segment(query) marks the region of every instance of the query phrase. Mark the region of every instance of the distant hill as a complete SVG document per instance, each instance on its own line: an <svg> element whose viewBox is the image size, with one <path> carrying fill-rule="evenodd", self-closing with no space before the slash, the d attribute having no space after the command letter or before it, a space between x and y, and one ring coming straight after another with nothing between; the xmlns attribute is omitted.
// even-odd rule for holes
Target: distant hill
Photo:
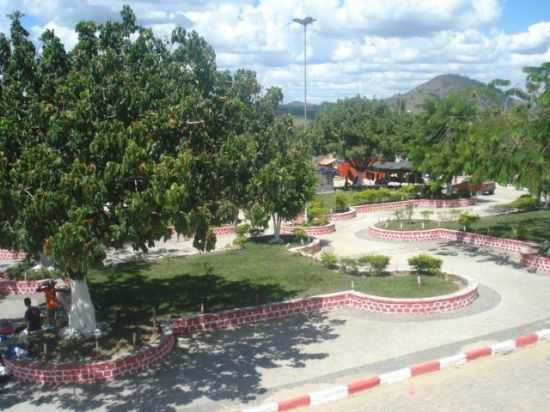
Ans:
<svg viewBox="0 0 550 412"><path fill-rule="evenodd" d="M436 77L418 86L406 93L396 95L386 99L388 103L397 107L401 107L408 111L415 112L420 112L425 101L433 97L444 97L455 92L465 92L472 91L472 93L476 92L483 104L489 106L502 106L506 98L505 94L499 90L492 88L481 82L467 77L451 74L444 74ZM513 100L511 104L516 104Z"/></svg>

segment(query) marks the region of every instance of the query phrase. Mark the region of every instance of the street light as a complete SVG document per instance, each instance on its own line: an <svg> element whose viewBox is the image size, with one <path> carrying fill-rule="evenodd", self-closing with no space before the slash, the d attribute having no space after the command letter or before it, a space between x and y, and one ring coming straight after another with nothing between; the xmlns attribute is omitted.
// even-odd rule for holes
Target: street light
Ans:
<svg viewBox="0 0 550 412"><path fill-rule="evenodd" d="M304 120L305 122L303 127L307 127L307 26L315 22L317 20L311 17L310 17L306 17L302 19L296 18L292 20L299 24L304 26Z"/></svg>

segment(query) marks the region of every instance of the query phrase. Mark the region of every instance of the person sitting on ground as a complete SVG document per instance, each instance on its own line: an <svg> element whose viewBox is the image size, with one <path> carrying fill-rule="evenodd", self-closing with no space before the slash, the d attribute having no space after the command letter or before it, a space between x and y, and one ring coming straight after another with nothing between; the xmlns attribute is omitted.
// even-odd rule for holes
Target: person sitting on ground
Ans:
<svg viewBox="0 0 550 412"><path fill-rule="evenodd" d="M58 302L56 294L55 281L53 280L49 280L43 285L37 289L37 293L43 291L45 294L47 313L48 323L53 326L55 323L55 317L56 311L58 307Z"/></svg>
<svg viewBox="0 0 550 412"><path fill-rule="evenodd" d="M24 299L24 303L27 308L24 318L25 318L28 333L29 332L37 331L41 329L41 318L39 309L31 305L31 299L27 297Z"/></svg>

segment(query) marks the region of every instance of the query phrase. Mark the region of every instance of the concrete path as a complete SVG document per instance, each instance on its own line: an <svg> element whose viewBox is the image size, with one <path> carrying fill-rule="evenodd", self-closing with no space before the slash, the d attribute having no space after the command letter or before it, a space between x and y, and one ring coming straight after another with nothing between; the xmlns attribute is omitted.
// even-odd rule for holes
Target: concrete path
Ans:
<svg viewBox="0 0 550 412"><path fill-rule="evenodd" d="M392 243L370 239L365 234L369 226L388 215L381 213L373 215L364 215L352 221L339 223L337 233L322 238L339 256L359 256L370 252L383 253L392 257L392 269L405 269L407 257L422 252L427 252L444 257L444 270L471 278L481 284L480 298L472 307L453 314L415 317L393 317L348 311L287 319L232 331L181 339L176 350L161 369L128 380L86 387L53 389L11 383L0 389L0 409L9 411L30 410L101 410L105 411L148 410L195 412L238 409L240 404L255 405L270 399L284 399L332 384L391 370L437 357L451 355L472 345L491 343L550 326L550 276L530 273L515 263L514 259L499 253L440 242L426 243ZM519 193L509 189L499 189L497 195L484 197L490 200L467 209L480 214L492 214L492 205L513 200Z"/></svg>

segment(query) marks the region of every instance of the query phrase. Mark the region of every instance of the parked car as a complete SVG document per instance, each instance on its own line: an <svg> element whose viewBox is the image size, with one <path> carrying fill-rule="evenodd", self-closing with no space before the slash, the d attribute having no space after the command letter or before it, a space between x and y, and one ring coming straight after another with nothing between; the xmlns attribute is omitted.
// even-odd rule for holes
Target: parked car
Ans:
<svg viewBox="0 0 550 412"><path fill-rule="evenodd" d="M453 193L458 193L459 191L466 190L470 191L473 194L478 194L480 193L486 195L494 195L496 188L496 183L493 181L485 181L478 184L472 183L465 179L462 183L456 184L452 186Z"/></svg>

